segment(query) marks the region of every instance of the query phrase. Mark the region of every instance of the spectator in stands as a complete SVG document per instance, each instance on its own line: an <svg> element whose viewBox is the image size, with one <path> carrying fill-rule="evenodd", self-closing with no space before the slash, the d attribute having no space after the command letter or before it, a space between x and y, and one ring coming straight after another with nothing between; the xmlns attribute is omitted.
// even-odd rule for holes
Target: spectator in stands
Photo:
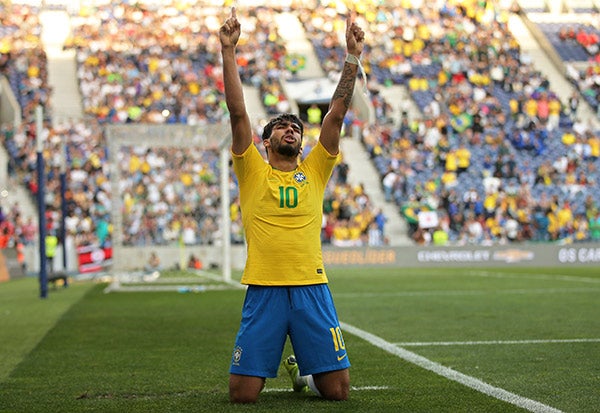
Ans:
<svg viewBox="0 0 600 413"><path fill-rule="evenodd" d="M471 163L471 152L465 144L461 143L455 152L457 161L457 173L460 174L468 171Z"/></svg>
<svg viewBox="0 0 600 413"><path fill-rule="evenodd" d="M385 214L381 208L375 209L373 221L376 223L378 231L379 231L383 242L387 244L387 239L385 230L385 226L388 221L388 217Z"/></svg>
<svg viewBox="0 0 600 413"><path fill-rule="evenodd" d="M15 246L17 262L23 274L25 274L27 269L27 264L25 260L25 256L24 245L22 241L18 239Z"/></svg>
<svg viewBox="0 0 600 413"><path fill-rule="evenodd" d="M578 119L577 118L577 113L579 106L579 94L576 92L574 92L569 96L568 101L569 114L572 120Z"/></svg>
<svg viewBox="0 0 600 413"><path fill-rule="evenodd" d="M144 270L148 272L152 272L157 271L161 269L161 266L160 259L155 251L152 251L149 256L147 264L145 265Z"/></svg>
<svg viewBox="0 0 600 413"><path fill-rule="evenodd" d="M573 226L574 216L569 202L565 200L559 207L556 211L556 214L559 236L562 239L570 237L573 233Z"/></svg>
<svg viewBox="0 0 600 413"><path fill-rule="evenodd" d="M600 158L600 139L597 134L596 132L592 132L590 131L587 135L586 133L587 138L587 142L590 148L590 153L589 157L591 161L594 161Z"/></svg>
<svg viewBox="0 0 600 413"><path fill-rule="evenodd" d="M312 125L320 125L322 120L322 112L318 105L316 104L312 104L307 110L308 123Z"/></svg>
<svg viewBox="0 0 600 413"><path fill-rule="evenodd" d="M533 240L538 241L548 241L549 237L548 230L549 223L549 219L546 212L540 205L536 205L534 209L533 218L533 223L534 233Z"/></svg>
<svg viewBox="0 0 600 413"><path fill-rule="evenodd" d="M519 222L513 217L505 213L500 219L500 223L503 229L503 234L509 242L521 241L521 234Z"/></svg>
<svg viewBox="0 0 600 413"><path fill-rule="evenodd" d="M46 235L45 242L45 247L47 266L49 274L53 274L55 265L54 266L54 261L59 243L59 239L53 230Z"/></svg>
<svg viewBox="0 0 600 413"><path fill-rule="evenodd" d="M478 244L483 241L484 237L484 228L479 220L477 220L475 215L472 211L467 212L467 213L464 225L463 224L464 238L468 244Z"/></svg>
<svg viewBox="0 0 600 413"><path fill-rule="evenodd" d="M349 247L353 246L352 243L350 231L350 227L347 219L337 219L333 225L333 230L331 236L331 244L337 247Z"/></svg>
<svg viewBox="0 0 600 413"><path fill-rule="evenodd" d="M547 131L552 131L558 128L560 124L560 117L563 109L560 100L556 96L552 96L548 104L548 121L546 127Z"/></svg>
<svg viewBox="0 0 600 413"><path fill-rule="evenodd" d="M11 242L12 236L10 228L8 225L3 225L0 229L0 249L5 249L9 247Z"/></svg>
<svg viewBox="0 0 600 413"><path fill-rule="evenodd" d="M21 229L21 242L25 245L31 245L34 243L37 232L37 226L33 221L33 217L28 217L26 221L23 225Z"/></svg>
<svg viewBox="0 0 600 413"><path fill-rule="evenodd" d="M436 227L432 235L433 245L439 246L443 246L448 244L449 236L447 232L441 227L443 226L439 226L437 227Z"/></svg>
<svg viewBox="0 0 600 413"><path fill-rule="evenodd" d="M385 244L383 236L381 231L378 226L376 221L374 221L369 225L368 232L368 238L367 245L376 247L378 246L382 246Z"/></svg>
<svg viewBox="0 0 600 413"><path fill-rule="evenodd" d="M390 169L385 175L382 180L382 184L384 192L385 201L389 202L393 201L395 197L395 193L399 190L400 185L399 184L403 178L392 169Z"/></svg>
<svg viewBox="0 0 600 413"><path fill-rule="evenodd" d="M589 219L589 227L590 237L592 241L600 241L600 210L596 210L595 214L591 215Z"/></svg>
<svg viewBox="0 0 600 413"><path fill-rule="evenodd" d="M585 242L590 240L589 223L587 219L584 214L577 214L573 222L573 242Z"/></svg>
<svg viewBox="0 0 600 413"><path fill-rule="evenodd" d="M431 234L429 230L420 226L413 232L413 233L411 237L416 244L418 245L425 246L430 244L432 240L432 238Z"/></svg>
<svg viewBox="0 0 600 413"><path fill-rule="evenodd" d="M565 41L574 40L576 36L576 34L575 30L572 26L568 25L570 26L562 26L559 31L558 35L560 40Z"/></svg>
<svg viewBox="0 0 600 413"><path fill-rule="evenodd" d="M203 268L203 264L201 260L193 254L191 254L188 261L188 268L191 269L200 270Z"/></svg>

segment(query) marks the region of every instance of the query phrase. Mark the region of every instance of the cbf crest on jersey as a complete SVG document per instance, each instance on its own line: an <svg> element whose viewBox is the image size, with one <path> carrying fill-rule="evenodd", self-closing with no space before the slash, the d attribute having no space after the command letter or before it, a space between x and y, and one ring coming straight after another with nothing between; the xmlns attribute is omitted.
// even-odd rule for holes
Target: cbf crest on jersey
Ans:
<svg viewBox="0 0 600 413"><path fill-rule="evenodd" d="M293 177L295 181L299 184L305 184L307 179L306 175L303 172L299 171L300 172L296 172Z"/></svg>

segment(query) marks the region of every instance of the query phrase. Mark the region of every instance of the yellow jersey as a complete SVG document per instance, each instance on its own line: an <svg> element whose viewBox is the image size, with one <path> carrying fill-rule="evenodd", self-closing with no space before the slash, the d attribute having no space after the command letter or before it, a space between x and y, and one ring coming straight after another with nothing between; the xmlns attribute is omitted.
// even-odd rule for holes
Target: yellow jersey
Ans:
<svg viewBox="0 0 600 413"><path fill-rule="evenodd" d="M238 179L240 195L240 206L247 245L247 258L241 283L251 285L276 286L305 285L327 283L327 278L322 259L321 242L322 212L325 187L336 163L337 156L329 154L319 141L294 171L286 172L275 169L263 159L255 145L251 144L247 150L241 155L232 154L234 171Z"/></svg>

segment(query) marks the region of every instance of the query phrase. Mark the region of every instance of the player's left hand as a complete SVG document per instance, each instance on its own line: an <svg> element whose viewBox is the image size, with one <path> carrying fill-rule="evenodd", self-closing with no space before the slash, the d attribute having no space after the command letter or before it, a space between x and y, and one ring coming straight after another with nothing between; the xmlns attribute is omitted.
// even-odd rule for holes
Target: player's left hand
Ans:
<svg viewBox="0 0 600 413"><path fill-rule="evenodd" d="M363 50L364 44L365 33L364 32L353 19L353 13L349 13L346 22L346 34L347 52L359 58Z"/></svg>

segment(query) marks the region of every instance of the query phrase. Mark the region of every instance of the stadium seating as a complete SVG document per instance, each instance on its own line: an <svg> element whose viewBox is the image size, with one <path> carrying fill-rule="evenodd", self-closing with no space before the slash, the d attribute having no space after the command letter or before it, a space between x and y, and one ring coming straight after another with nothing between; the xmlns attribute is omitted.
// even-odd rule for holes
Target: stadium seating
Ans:
<svg viewBox="0 0 600 413"><path fill-rule="evenodd" d="M553 162L571 148L561 142L561 136L573 127L573 120L562 109L556 127L543 141L536 151L532 152L533 148L519 146L515 141L508 151L513 154L518 164L528 161L532 170L537 170L541 164L547 161ZM438 84L439 76L442 72L440 64L413 65L410 78L423 84L415 83L413 88L405 77L394 80L399 84L408 84L412 99L423 112L436 97L434 93L441 89L442 94L454 93L452 81L442 85ZM473 186L484 196L483 176L480 174L481 160L487 154L495 159L498 155L496 150L480 140L479 143L469 145L473 161L468 173L459 174L454 189L457 193L463 193ZM582 186L579 192L569 192L564 183L564 176L559 175L556 181L532 187L536 194L546 193L550 196L558 196L562 199L573 197L579 200L587 194L592 195L598 204L600 199L591 186ZM395 201L402 207L414 193L418 193L432 175L420 170L417 174L404 180L403 194L396 195ZM383 178L389 170L392 163L389 157L396 153L391 143L387 142L374 150L374 146L370 143L365 146L371 151L374 163ZM496 85L492 90L494 96L499 102L504 113L509 114L511 100L521 99L524 95L521 89L517 90ZM378 66L370 74L380 82L389 81L392 77L390 71ZM591 174L595 181L598 177L597 167L589 160L584 160L578 165L579 169ZM425 43L425 50L436 48L437 59L445 59L453 55L445 48L445 55L440 55L440 50L444 44L430 41ZM516 125L514 121L508 119L503 126L504 133L509 137L526 125ZM539 84L540 78L539 74L529 69L528 78L518 80L528 89L527 82ZM444 15L454 21L446 22L443 27L455 27L460 24L461 14L452 12ZM456 146L459 142L464 141L462 129L454 126L452 145ZM506 55L509 60L514 59L520 67L518 49L513 49ZM497 135L498 129L492 125L484 128L483 133L489 136ZM589 57L585 49L570 47L568 52L572 54L579 52L579 56ZM425 18L426 13L411 10L411 18ZM410 133L412 144L417 144L421 138L416 133ZM438 174L444 173L442 165L436 165L434 171ZM476 30L482 33L489 28L480 24ZM392 143L400 137L391 131ZM504 177L504 184L516 184L508 178ZM441 106L446 107L453 102L443 101ZM565 55L564 60L579 58ZM318 56L327 56L328 52L319 52ZM477 43L466 41L467 44L477 47ZM451 238L457 239L460 234L451 234ZM473 80L469 78L470 87L474 86ZM433 194L422 194L424 199ZM436 15L428 10L427 16ZM505 32L506 39L510 39L510 34ZM541 90L552 93L547 87ZM536 100L540 97L530 93ZM550 29L557 30L554 26L550 25ZM434 196L440 197L439 190ZM494 37L491 33L486 38ZM509 86L516 86L509 81ZM542 130L537 126L538 133ZM374 48L380 47L380 43Z"/></svg>

